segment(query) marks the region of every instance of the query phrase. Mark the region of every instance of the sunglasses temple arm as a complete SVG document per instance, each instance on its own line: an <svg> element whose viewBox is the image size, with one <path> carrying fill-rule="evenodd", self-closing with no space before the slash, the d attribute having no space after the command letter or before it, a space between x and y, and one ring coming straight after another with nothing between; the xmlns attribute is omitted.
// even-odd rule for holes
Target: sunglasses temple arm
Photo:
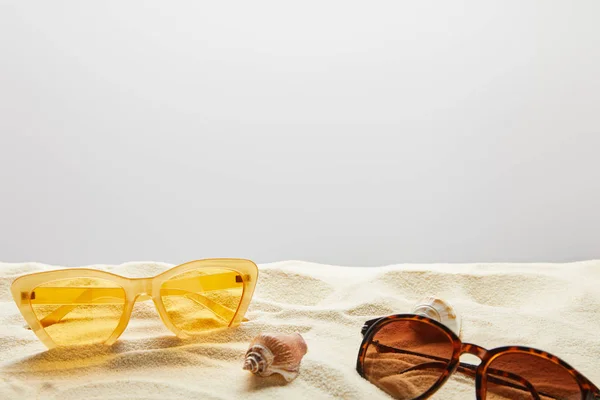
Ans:
<svg viewBox="0 0 600 400"><path fill-rule="evenodd" d="M535 400L540 400L540 394L547 398L553 398L555 397L537 391L533 385L529 381L518 375L512 373L490 368L486 369L488 374L487 379L488 382L510 387L515 389L522 390L527 389ZM472 365L468 369L464 370L464 363L460 363L458 370L464 373L474 377L476 376L476 371ZM498 375L519 382L522 386L492 375Z"/></svg>
<svg viewBox="0 0 600 400"><path fill-rule="evenodd" d="M588 381L588 382L590 385L590 389L589 394L586 400L600 400L600 389L597 387L592 383Z"/></svg>
<svg viewBox="0 0 600 400"><path fill-rule="evenodd" d="M488 376L488 381L521 390L527 389L533 396L535 400L540 400L540 393L538 393L530 382L518 375L500 370L487 368L488 374L495 375L500 375L513 380L517 381L524 386L520 386L508 381L492 376ZM400 349L384 345L377 342L373 342L377 348L396 353L413 355L438 361L436 362L426 363L415 366L401 372L404 373L414 370L432 368L445 368L449 360L444 358ZM460 362L457 370L462 373L475 377L477 366L470 364ZM546 397L553 398L553 397L541 393Z"/></svg>
<svg viewBox="0 0 600 400"><path fill-rule="evenodd" d="M179 294L185 296L186 294L189 298L197 303L202 305L209 309L216 315L221 318L230 322L235 314L235 311L219 304L200 294L187 292ZM74 299L73 304L63 305L59 307L47 316L40 320L42 327L47 327L59 322L75 308L79 304L83 304L83 299ZM115 297L115 301L110 303L121 303L122 299ZM88 294L84 292L84 298L89 298ZM101 299L95 297L92 301ZM111 304L108 302L103 302L103 304ZM173 290L169 290L169 293Z"/></svg>
<svg viewBox="0 0 600 400"><path fill-rule="evenodd" d="M204 306L209 309L217 316L222 319L225 323L229 324L233 319L235 315L236 311L220 304L198 293L183 292L179 295L185 296L197 303ZM168 293L172 294L176 294L174 289L168 289ZM244 322L249 320L244 318Z"/></svg>
<svg viewBox="0 0 600 400"><path fill-rule="evenodd" d="M117 300L113 301L104 301L103 304L118 303L122 302L121 289L109 288L94 288L85 290L82 294L74 300L70 301L71 304L66 304L62 305L41 320L40 323L44 328L57 323L74 309L77 305L86 303L89 299L91 293L99 295L92 298L91 301L97 301L101 299L108 299L113 298ZM194 301L206 307L219 317L231 321L236 312L215 302L199 293L194 293L176 289L163 289L160 293L186 295ZM34 296L31 301L38 304L44 304L43 300L38 296L36 300ZM189 279L180 280L184 283ZM116 289L119 293L113 293ZM46 290L51 288L42 288Z"/></svg>
<svg viewBox="0 0 600 400"><path fill-rule="evenodd" d="M378 321L383 318L379 317L381 318L377 318L366 321L361 329L361 335L364 337L371 326L372 326Z"/></svg>
<svg viewBox="0 0 600 400"><path fill-rule="evenodd" d="M519 376L512 374L508 374L508 378L519 381L524 386L520 386L508 381L490 375L487 379L490 382L517 389L522 391L526 389L528 390L535 400L540 400L539 394L536 391L532 384ZM402 371L400 374L404 374L413 371L429 369L446 369L447 365L447 359L445 362L439 361L434 361L416 365L407 369ZM457 370L470 376L475 376L476 372L473 365L462 363L461 362Z"/></svg>

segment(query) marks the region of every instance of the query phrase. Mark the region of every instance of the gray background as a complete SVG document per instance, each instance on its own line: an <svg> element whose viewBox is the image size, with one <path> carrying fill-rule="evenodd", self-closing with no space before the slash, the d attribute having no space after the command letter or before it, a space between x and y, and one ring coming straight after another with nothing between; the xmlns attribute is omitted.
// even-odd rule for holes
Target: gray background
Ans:
<svg viewBox="0 0 600 400"><path fill-rule="evenodd" d="M521 261L562 261L600 257L600 157L600 1L478 1L354 2L350 1L254 2L31 2L0 1L0 261L39 261L67 265L155 259L175 263L202 257L229 256L250 257L259 262L294 259L349 265L379 265L398 262Z"/></svg>

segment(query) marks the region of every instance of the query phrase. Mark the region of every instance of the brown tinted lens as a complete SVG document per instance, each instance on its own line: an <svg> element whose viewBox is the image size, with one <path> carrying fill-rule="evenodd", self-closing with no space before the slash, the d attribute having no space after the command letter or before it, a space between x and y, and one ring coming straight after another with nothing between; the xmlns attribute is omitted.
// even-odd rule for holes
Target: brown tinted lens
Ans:
<svg viewBox="0 0 600 400"><path fill-rule="evenodd" d="M519 352L517 353L507 353L499 356L490 363L487 373L483 379L483 384L487 389L486 400L496 400L505 399L524 400L539 399L544 400L557 399L582 400L582 395L578 383L567 369L547 359L535 354ZM509 375L508 378L502 375Z"/></svg>
<svg viewBox="0 0 600 400"><path fill-rule="evenodd" d="M387 323L376 332L367 348L363 368L365 378L395 398L403 400L411 400L423 394L438 382L450 363L453 353L452 339L443 330L423 322L415 320L398 320Z"/></svg>

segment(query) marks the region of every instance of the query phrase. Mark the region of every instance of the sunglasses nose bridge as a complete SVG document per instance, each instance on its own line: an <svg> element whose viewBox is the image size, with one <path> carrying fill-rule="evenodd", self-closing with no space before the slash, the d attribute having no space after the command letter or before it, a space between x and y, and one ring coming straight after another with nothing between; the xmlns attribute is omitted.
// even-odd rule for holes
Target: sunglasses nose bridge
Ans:
<svg viewBox="0 0 600 400"><path fill-rule="evenodd" d="M487 353L486 349L477 345L469 343L463 343L461 349L461 354L470 354L482 360L484 359Z"/></svg>
<svg viewBox="0 0 600 400"><path fill-rule="evenodd" d="M133 292L136 293L134 297L138 297L138 300L146 299L147 298L151 298L153 294L152 282L152 278L141 278L133 280Z"/></svg>

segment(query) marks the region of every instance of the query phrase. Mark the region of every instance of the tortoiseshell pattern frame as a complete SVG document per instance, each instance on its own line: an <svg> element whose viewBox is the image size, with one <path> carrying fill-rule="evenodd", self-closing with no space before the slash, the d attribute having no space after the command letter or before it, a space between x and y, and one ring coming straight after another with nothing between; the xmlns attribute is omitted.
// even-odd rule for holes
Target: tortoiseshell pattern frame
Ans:
<svg viewBox="0 0 600 400"><path fill-rule="evenodd" d="M444 325L427 317L413 314L398 314L366 321L362 329L363 338L358 355L356 367L358 373L364 378L364 365L367 349L372 343L373 336L384 326L389 323L401 320L406 321L411 320L434 326L444 332L452 342L453 348L452 358L436 383L424 393L412 400L425 400L434 394L448 379L454 372L459 371L475 378L477 400L486 400L486 382L484 378L488 372L496 376L502 376L519 382L531 390L535 391L529 382L508 372L489 369L490 364L498 357L509 353L520 353L533 354L563 367L575 379L579 386L582 394L581 400L600 400L600 389L584 376L564 361L553 355L543 351L528 347L518 346L507 346L488 350L475 344L463 343L455 333ZM461 354L470 354L477 357L482 361L478 366L459 361ZM399 350L380 345L387 351ZM497 379L487 376L487 380ZM501 382L510 386L510 382Z"/></svg>

